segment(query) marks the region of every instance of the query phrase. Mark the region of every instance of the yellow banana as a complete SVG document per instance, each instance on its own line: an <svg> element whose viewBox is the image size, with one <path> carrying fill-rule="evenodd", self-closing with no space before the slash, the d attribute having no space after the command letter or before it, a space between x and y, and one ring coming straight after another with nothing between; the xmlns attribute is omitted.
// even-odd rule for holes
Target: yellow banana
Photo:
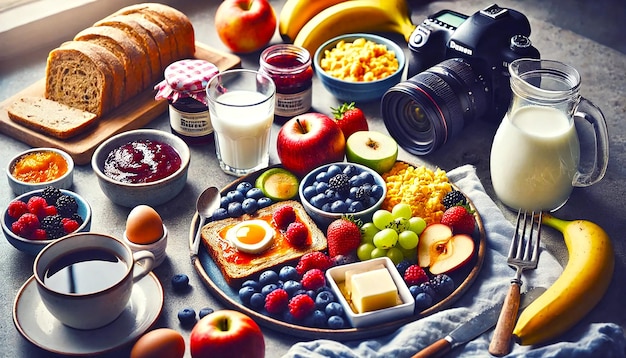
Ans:
<svg viewBox="0 0 626 358"><path fill-rule="evenodd" d="M544 214L541 222L562 232L568 251L568 261L560 277L539 297L524 310L520 316L514 329L513 334L518 337L521 345L530 345L543 343L558 336L568 330L583 318L601 299L607 290L612 278L614 267L614 254L611 241L607 233L595 223L585 220L566 221Z"/></svg>
<svg viewBox="0 0 626 358"><path fill-rule="evenodd" d="M313 55L319 46L329 39L342 34L360 32L393 32L402 34L408 42L408 40L415 27L412 23L406 0L352 0L333 5L321 11L305 24L294 40L294 44L305 48Z"/></svg>
<svg viewBox="0 0 626 358"><path fill-rule="evenodd" d="M280 11L278 21L279 33L283 40L284 41L290 43L294 40L299 32L306 23L317 14L323 10L333 5L334 5L347 0L287 0Z"/></svg>

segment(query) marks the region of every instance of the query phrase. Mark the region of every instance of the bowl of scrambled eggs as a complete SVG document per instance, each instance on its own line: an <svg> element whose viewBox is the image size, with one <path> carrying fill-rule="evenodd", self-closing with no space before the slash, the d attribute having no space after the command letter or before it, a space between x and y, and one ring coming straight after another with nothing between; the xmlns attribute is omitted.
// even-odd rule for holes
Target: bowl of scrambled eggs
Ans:
<svg viewBox="0 0 626 358"><path fill-rule="evenodd" d="M332 95L341 100L361 102L379 100L388 89L400 82L403 76L406 63L406 59L402 48L392 40L372 34L357 33L342 35L329 40L318 48L313 59L315 71L324 86Z"/></svg>

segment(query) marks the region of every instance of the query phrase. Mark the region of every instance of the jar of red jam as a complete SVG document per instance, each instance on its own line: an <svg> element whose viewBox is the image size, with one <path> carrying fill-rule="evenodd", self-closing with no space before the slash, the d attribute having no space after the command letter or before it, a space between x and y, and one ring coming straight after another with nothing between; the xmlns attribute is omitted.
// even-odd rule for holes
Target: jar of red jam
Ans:
<svg viewBox="0 0 626 358"><path fill-rule="evenodd" d="M264 73L271 77L275 83L276 87L276 95L275 116L285 118L289 118L306 112L311 109L312 97L312 86L313 70L311 66L311 58L309 52L302 47L289 44L277 44L269 47L262 52L260 56L260 72Z"/></svg>
<svg viewBox="0 0 626 358"><path fill-rule="evenodd" d="M219 72L218 68L212 63L202 60L193 60L187 59L172 63L164 71L164 81L155 86L157 93L154 99L167 99L169 104L170 125L172 132L180 137L187 143L191 145L209 143L213 141L213 132L206 97L206 87L210 79Z"/></svg>

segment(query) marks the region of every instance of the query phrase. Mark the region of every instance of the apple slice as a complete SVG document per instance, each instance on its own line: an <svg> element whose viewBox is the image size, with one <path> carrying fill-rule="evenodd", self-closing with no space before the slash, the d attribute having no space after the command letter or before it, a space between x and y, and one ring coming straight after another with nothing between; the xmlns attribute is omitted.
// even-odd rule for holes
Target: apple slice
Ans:
<svg viewBox="0 0 626 358"><path fill-rule="evenodd" d="M418 244L418 262L421 267L429 267L429 271L434 275L451 272L464 265L472 258L475 247L474 239L470 236L465 234L452 235L452 230L449 226L442 224L431 224L423 231Z"/></svg>
<svg viewBox="0 0 626 358"><path fill-rule="evenodd" d="M398 153L398 146L396 141L391 137L383 133L375 131L359 131L354 133L347 139L346 146L346 157L348 161L364 165L376 171L381 174L391 169L396 161Z"/></svg>

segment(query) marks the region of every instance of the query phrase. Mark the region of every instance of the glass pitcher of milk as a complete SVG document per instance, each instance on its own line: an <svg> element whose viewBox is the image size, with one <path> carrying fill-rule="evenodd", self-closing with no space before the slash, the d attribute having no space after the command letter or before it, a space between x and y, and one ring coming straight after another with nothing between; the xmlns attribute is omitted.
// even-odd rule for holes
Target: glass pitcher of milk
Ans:
<svg viewBox="0 0 626 358"><path fill-rule="evenodd" d="M541 210L554 211L564 205L575 186L580 187L592 185L603 178L608 164L608 134L605 119L601 111L589 101L579 95L580 74L572 67L557 61L532 59L517 59L509 65L512 102L495 135L491 150L490 167L492 183L497 197L507 206L513 209ZM579 131L592 129L594 137L593 148L586 148L587 142L579 141ZM591 165L581 165L581 153L595 153ZM575 123L591 124L577 127Z"/></svg>

